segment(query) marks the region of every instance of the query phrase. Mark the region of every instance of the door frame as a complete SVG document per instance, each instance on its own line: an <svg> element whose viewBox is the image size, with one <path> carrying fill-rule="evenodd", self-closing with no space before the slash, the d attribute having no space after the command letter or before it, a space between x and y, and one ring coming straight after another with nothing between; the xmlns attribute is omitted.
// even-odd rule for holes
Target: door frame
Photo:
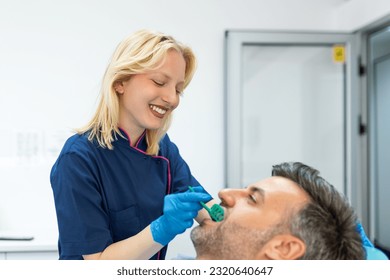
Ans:
<svg viewBox="0 0 390 280"><path fill-rule="evenodd" d="M361 42L361 56L362 66L365 70L365 75L362 76L361 84L362 92L362 98L364 106L362 106L362 114L364 117L364 122L367 123L367 135L362 146L362 153L366 161L362 161L362 169L366 173L364 193L368 199L364 207L365 217L368 225L367 230L367 234L371 240L375 241L377 236L376 229L376 219L377 214L376 203L377 177L376 179L377 161L375 152L376 150L376 124L375 119L373 116L375 109L374 82L373 68L370 62L370 53L369 40L371 35L384 29L390 27L390 16L382 19L358 31Z"/></svg>
<svg viewBox="0 0 390 280"><path fill-rule="evenodd" d="M225 34L225 97L226 102L225 107L225 150L226 154L225 167L225 173L226 187L228 188L240 186L241 180L241 150L236 148L241 146L241 129L240 125L241 115L241 103L240 99L241 85L241 75L242 47L247 44L290 45L341 44L345 45L346 55L346 71L344 113L345 111L344 125L345 129L344 138L344 192L354 208L356 209L358 216L362 216L362 202L361 191L362 187L361 180L358 179L360 168L359 164L361 147L359 132L359 117L361 113L361 101L359 88L358 84L359 80L359 64L358 62L359 38L357 34L347 33L331 33L289 32L261 31L249 31L227 30Z"/></svg>

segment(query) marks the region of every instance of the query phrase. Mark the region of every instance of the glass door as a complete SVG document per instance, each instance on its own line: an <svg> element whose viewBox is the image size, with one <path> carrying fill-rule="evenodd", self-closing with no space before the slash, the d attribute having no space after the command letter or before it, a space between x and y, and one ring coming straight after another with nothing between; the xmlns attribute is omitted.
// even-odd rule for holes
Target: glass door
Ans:
<svg viewBox="0 0 390 280"><path fill-rule="evenodd" d="M345 69L345 63L335 63L332 58L332 45L302 46L297 45L283 46L243 45L242 82L242 146L241 150L242 164L242 183L245 185L270 175L270 167L274 164L285 161L300 161L319 169L322 174L344 193L344 101L345 95L344 91Z"/></svg>
<svg viewBox="0 0 390 280"><path fill-rule="evenodd" d="M354 44L355 37L348 34L330 34L246 32L231 31L226 34L226 94L227 102L226 106L227 132L226 152L227 160L226 171L227 187L243 187L250 183L270 176L272 165L287 161L300 161L319 170L323 177L348 196L353 203L357 203L356 196L356 155L353 150L358 149L358 111L356 91L357 69L357 61Z"/></svg>

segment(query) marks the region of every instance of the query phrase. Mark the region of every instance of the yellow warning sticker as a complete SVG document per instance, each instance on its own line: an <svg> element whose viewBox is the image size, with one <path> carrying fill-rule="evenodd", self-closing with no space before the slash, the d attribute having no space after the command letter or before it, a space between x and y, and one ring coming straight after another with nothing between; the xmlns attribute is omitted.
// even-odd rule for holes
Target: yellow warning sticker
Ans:
<svg viewBox="0 0 390 280"><path fill-rule="evenodd" d="M334 46L333 47L333 61L336 63L345 63L345 47L342 45L336 45Z"/></svg>

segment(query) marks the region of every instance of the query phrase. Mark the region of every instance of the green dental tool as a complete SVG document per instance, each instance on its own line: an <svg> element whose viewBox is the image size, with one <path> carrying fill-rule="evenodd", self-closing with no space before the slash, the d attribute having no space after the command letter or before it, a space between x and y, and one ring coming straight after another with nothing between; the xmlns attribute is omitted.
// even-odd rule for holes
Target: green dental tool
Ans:
<svg viewBox="0 0 390 280"><path fill-rule="evenodd" d="M212 220L216 222L221 222L224 218L224 210L220 205L216 204L214 204L210 209L205 203L201 202L200 203L204 209L208 212ZM195 190L190 186L189 185L189 190L193 192L195 192Z"/></svg>

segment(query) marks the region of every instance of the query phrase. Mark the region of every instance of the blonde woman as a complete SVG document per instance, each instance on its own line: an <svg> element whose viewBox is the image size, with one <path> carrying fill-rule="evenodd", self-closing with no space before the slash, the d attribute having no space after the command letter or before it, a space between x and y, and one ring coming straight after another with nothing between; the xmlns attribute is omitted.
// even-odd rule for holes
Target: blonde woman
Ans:
<svg viewBox="0 0 390 280"><path fill-rule="evenodd" d="M140 30L121 42L114 53L105 73L101 89L100 103L92 119L74 135L68 139L52 169L50 176L55 202L59 232L59 259L164 259L168 243L176 236L192 226L194 217L200 222L207 217L199 202L207 202L212 199L192 175L188 166L179 153L178 149L166 134L170 124L172 111L179 105L180 96L190 82L195 70L196 59L191 49L171 37L158 32ZM196 192L188 192L188 186L195 186Z"/></svg>

